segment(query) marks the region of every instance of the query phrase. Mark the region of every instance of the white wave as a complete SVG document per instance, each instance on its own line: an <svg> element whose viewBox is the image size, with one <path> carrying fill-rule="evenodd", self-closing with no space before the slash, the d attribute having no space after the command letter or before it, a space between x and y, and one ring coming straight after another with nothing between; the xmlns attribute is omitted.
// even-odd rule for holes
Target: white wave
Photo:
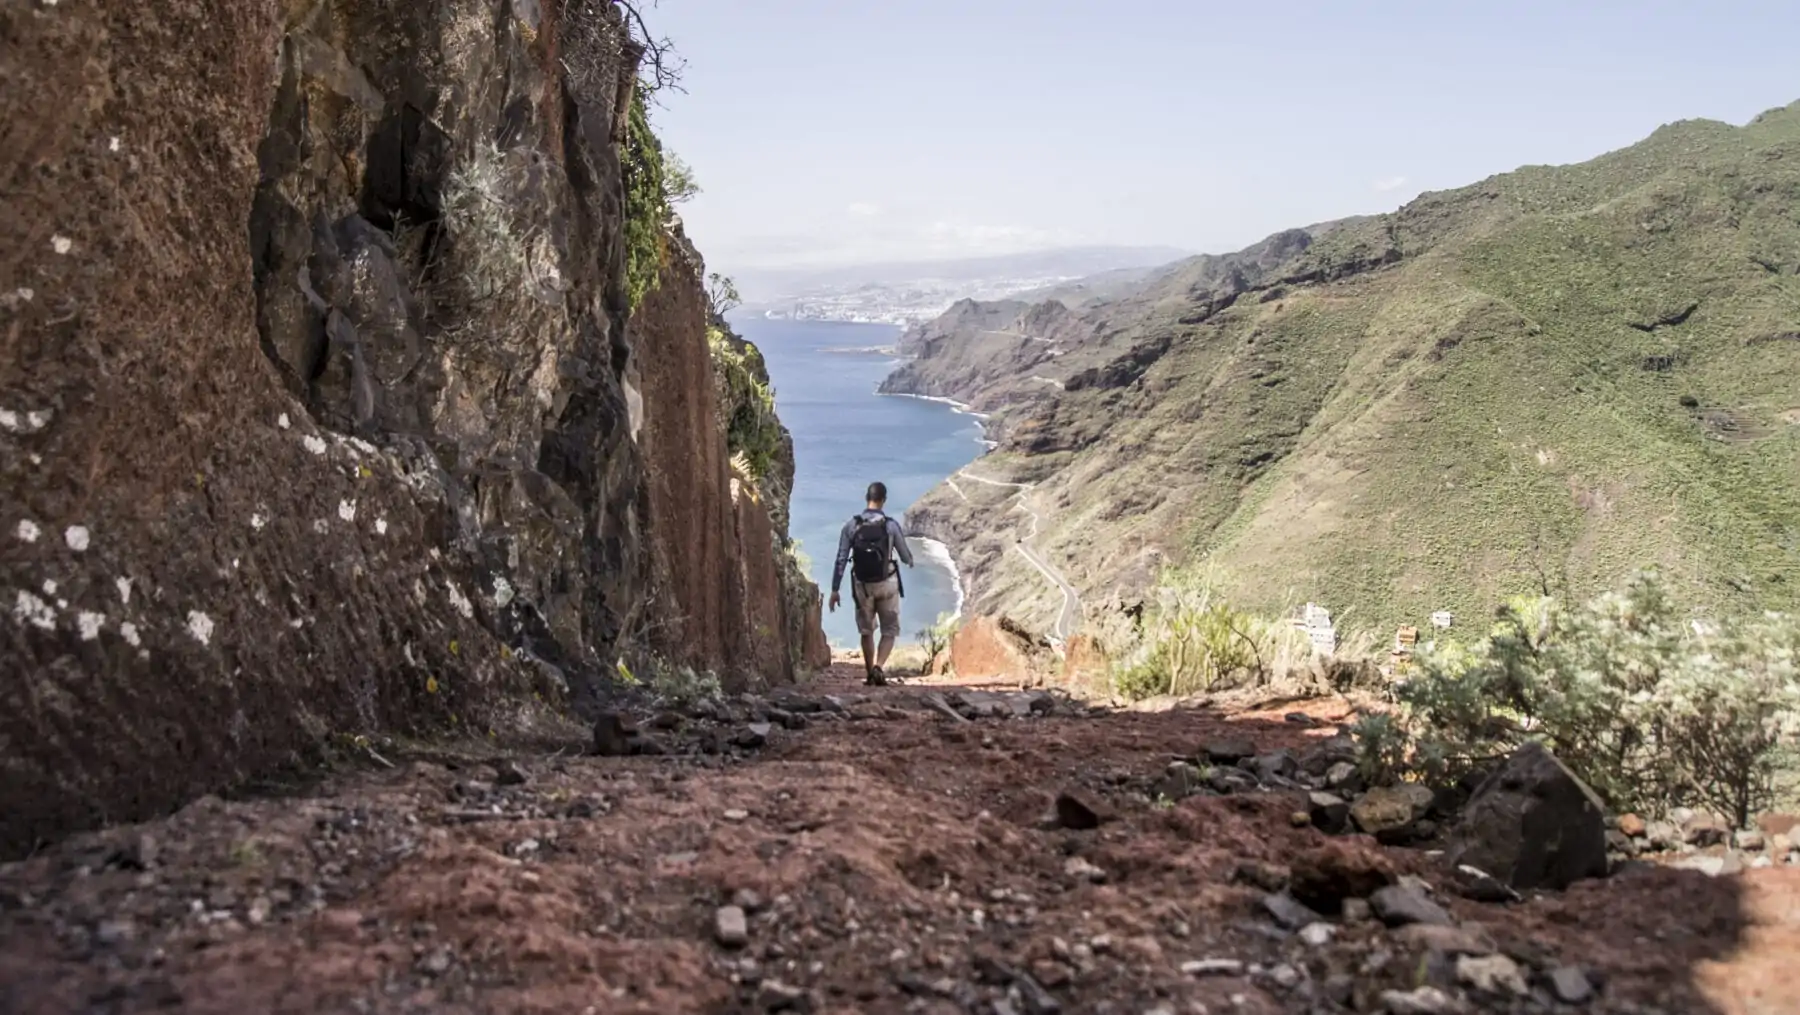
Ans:
<svg viewBox="0 0 1800 1015"><path fill-rule="evenodd" d="M939 396L933 396L909 393L883 392L876 392L889 397L900 397L916 399L948 405L960 414L968 415L979 420L989 419L989 414L975 411L967 404L951 398Z"/></svg>
<svg viewBox="0 0 1800 1015"><path fill-rule="evenodd" d="M927 537L909 536L909 541L917 545L924 563L935 565L948 573L956 590L956 596L952 614L953 618L960 617L964 602L965 594L960 572L946 544ZM927 623L935 623L936 618L928 618Z"/></svg>

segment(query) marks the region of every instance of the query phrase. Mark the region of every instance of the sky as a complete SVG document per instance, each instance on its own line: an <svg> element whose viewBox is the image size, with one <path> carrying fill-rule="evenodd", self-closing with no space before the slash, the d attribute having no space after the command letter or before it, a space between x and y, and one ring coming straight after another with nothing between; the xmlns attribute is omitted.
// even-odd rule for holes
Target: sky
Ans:
<svg viewBox="0 0 1800 1015"><path fill-rule="evenodd" d="M660 0L645 16L686 60L682 93L659 92L651 116L661 137L693 168L703 192L678 210L714 270L978 256L1071 245L1169 245L1198 253L1236 250L1280 229L1397 207L1424 191L1457 187L1526 164L1578 162L1634 142L1668 121L1701 117L1741 124L1763 110L1800 99L1793 40L1800 39L1800 3L1745 0L1563 0L1229 3L1195 0Z"/></svg>

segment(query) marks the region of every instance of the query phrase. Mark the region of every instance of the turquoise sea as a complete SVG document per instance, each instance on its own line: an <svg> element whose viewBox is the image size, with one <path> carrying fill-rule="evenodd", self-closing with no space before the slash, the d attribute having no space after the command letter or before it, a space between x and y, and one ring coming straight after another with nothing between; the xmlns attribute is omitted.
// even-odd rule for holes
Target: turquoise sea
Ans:
<svg viewBox="0 0 1800 1015"><path fill-rule="evenodd" d="M790 530L811 560L813 577L828 594L839 529L860 508L867 483L880 480L889 488L888 514L898 517L927 490L980 455L984 448L979 420L940 401L875 394L876 385L898 364L891 355L866 350L894 345L901 329L887 325L747 319L733 319L733 326L762 350L774 387L778 413L794 436L797 464ZM904 572L903 643L916 641L918 632L961 605L958 581L946 549L933 541L910 539L916 567ZM845 607L824 617L824 628L834 647L853 648L858 641L845 582Z"/></svg>

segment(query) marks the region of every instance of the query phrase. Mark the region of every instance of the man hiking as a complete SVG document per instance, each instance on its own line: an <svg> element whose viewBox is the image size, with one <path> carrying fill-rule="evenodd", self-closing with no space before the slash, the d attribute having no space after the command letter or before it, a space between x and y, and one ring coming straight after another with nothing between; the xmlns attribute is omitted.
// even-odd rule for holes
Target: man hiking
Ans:
<svg viewBox="0 0 1800 1015"><path fill-rule="evenodd" d="M879 686L886 683L884 669L899 631L899 613L903 587L895 555L910 568L914 563L901 525L883 512L888 490L882 482L872 482L866 490L866 509L847 522L841 532L834 569L829 607L833 612L841 604L840 588L847 562L851 564L853 600L868 684ZM875 628L878 618L880 626L879 652L876 647Z"/></svg>

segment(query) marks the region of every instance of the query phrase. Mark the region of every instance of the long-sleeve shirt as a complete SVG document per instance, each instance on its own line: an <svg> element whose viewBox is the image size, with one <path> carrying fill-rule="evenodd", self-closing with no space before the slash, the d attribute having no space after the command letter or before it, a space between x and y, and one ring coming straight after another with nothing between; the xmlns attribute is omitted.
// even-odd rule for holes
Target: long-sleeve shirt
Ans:
<svg viewBox="0 0 1800 1015"><path fill-rule="evenodd" d="M832 579L832 593L839 592L845 567L851 555L851 540L860 520L885 516L891 546L901 561L910 567L914 563L903 529L898 521L879 512L866 510L845 524L841 531Z"/></svg>

